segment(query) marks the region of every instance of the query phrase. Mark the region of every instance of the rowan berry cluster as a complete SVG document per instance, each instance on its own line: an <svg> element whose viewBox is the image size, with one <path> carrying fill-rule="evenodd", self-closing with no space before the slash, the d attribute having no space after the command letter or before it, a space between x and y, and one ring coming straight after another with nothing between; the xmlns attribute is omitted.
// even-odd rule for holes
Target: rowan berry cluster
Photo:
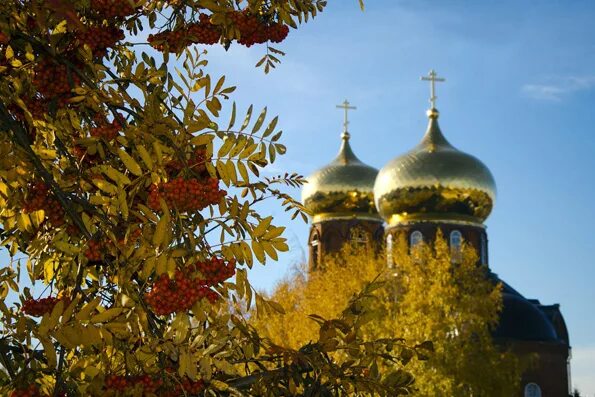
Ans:
<svg viewBox="0 0 595 397"><path fill-rule="evenodd" d="M94 56L98 58L101 58L107 54L107 49L113 47L116 43L124 38L124 32L119 28L112 26L107 27L99 26L95 26L93 27L89 27L86 31L78 33L78 39L81 44L87 44L91 49Z"/></svg>
<svg viewBox="0 0 595 397"><path fill-rule="evenodd" d="M91 240L87 243L88 247L84 253L85 257L90 261L101 261L103 257L106 244L103 242L95 240Z"/></svg>
<svg viewBox="0 0 595 397"><path fill-rule="evenodd" d="M191 23L184 27L172 31L168 30L153 35L149 35L148 42L156 49L163 52L167 50L170 52L177 53L190 44L194 44L198 43L210 45L217 43L221 35L221 30L209 21L209 16L205 14L200 14L198 23Z"/></svg>
<svg viewBox="0 0 595 397"><path fill-rule="evenodd" d="M40 98L33 98L29 99L25 99L23 100L32 116L37 119L42 119L44 114L46 114L48 110L48 105L46 101Z"/></svg>
<svg viewBox="0 0 595 397"><path fill-rule="evenodd" d="M210 22L210 16L206 14L202 13L199 16L199 22L197 23L190 24L188 28L188 34L191 40L195 43L210 44L214 44L218 42L220 38L221 34L221 30L215 25Z"/></svg>
<svg viewBox="0 0 595 397"><path fill-rule="evenodd" d="M37 97L27 98L22 98L27 110L29 111L34 119L43 119L43 116L48 112L48 106L47 101L41 98ZM8 109L17 119L22 121L26 119L24 110L20 107L14 104L10 104ZM30 129L27 131L31 134L34 133L34 129Z"/></svg>
<svg viewBox="0 0 595 397"><path fill-rule="evenodd" d="M23 312L32 316L39 317L51 312L55 306L59 301L64 300L66 305L70 303L66 298L46 297L48 298L34 299L30 298L25 300L23 303L22 310Z"/></svg>
<svg viewBox="0 0 595 397"><path fill-rule="evenodd" d="M26 214L40 210L44 210L45 215L49 221L54 226L61 226L64 222L64 211L61 205L57 200L50 196L48 186L42 182L37 182L30 186L26 199L23 206L23 210Z"/></svg>
<svg viewBox="0 0 595 397"><path fill-rule="evenodd" d="M123 392L134 389L135 391L142 390L142 395L157 395L161 397L179 397L183 395L197 395L204 389L204 382L200 380L194 381L187 378L181 380L172 387L165 386L162 378L156 377L152 377L148 375L132 376L109 375L106 379L104 388L108 391Z"/></svg>
<svg viewBox="0 0 595 397"><path fill-rule="evenodd" d="M140 384L143 394L141 395L150 395L156 393L159 388L163 385L163 380L160 378L152 377L148 375L132 376L109 375L105 381L105 389L116 391L123 392L130 388L136 388L136 385Z"/></svg>
<svg viewBox="0 0 595 397"><path fill-rule="evenodd" d="M199 211L205 208L209 205L218 203L228 192L219 188L219 180L215 178L195 179L197 178L187 179L180 177L174 179L157 185L153 184L150 189L148 199L148 206L155 210L160 210L160 198L163 198L167 205L176 209L181 212L194 211Z"/></svg>
<svg viewBox="0 0 595 397"><path fill-rule="evenodd" d="M118 240L118 245L122 246L129 245L132 243L136 243L138 240L142 235L142 229L138 228L130 232L127 238L123 238Z"/></svg>
<svg viewBox="0 0 595 397"><path fill-rule="evenodd" d="M157 50L163 52L167 51L175 53L181 52L182 49L188 44L186 34L187 34L186 29L178 29L174 31L168 30L154 34L150 34L148 37L148 41L151 46Z"/></svg>
<svg viewBox="0 0 595 397"><path fill-rule="evenodd" d="M115 139L119 134L120 130L122 129L122 125L119 120L115 120L110 123L103 119L99 119L97 122L97 126L90 129L90 134L92 137L103 138L108 141Z"/></svg>
<svg viewBox="0 0 595 397"><path fill-rule="evenodd" d="M135 13L134 7L126 0L91 0L91 9L97 12L102 18L108 19L118 18L122 18L126 17Z"/></svg>
<svg viewBox="0 0 595 397"><path fill-rule="evenodd" d="M275 42L277 43L283 41L289 33L289 29L286 25L279 23L268 23L264 21L259 17L253 14L249 14L245 10L241 11L235 11L231 13L230 18L239 29L241 38L238 41L238 43L249 47L255 44L260 44L269 41Z"/></svg>
<svg viewBox="0 0 595 397"><path fill-rule="evenodd" d="M0 44L8 44L9 42L9 38L5 33L1 32L0 33Z"/></svg>
<svg viewBox="0 0 595 397"><path fill-rule="evenodd" d="M183 395L197 395L203 390L204 386L204 382L200 380L194 381L187 379L182 380L181 384L177 384L172 391L167 391L164 393L164 397L177 397Z"/></svg>
<svg viewBox="0 0 595 397"><path fill-rule="evenodd" d="M213 257L207 260L198 262L190 266L190 271L198 271L203 276L198 282L205 285L210 286L223 282L235 274L236 266L235 260L231 260L227 263L221 258Z"/></svg>
<svg viewBox="0 0 595 397"><path fill-rule="evenodd" d="M76 158L84 163L92 163L96 162L99 158L100 157L96 154L92 155L88 153L87 148L81 145L74 145L72 150L73 154Z"/></svg>
<svg viewBox="0 0 595 397"><path fill-rule="evenodd" d="M53 98L55 97L59 99L60 104L64 105L66 100L70 95L72 88L80 85L80 79L78 75L71 70L68 69L66 65L58 64L45 60L36 65L34 70L35 74L33 79L33 83L39 92L46 98Z"/></svg>
<svg viewBox="0 0 595 397"><path fill-rule="evenodd" d="M218 294L205 285L201 285L196 279L179 270L175 272L175 277L172 279L166 274L161 275L153 285L150 291L145 296L147 303L151 306L157 315L168 315L175 312L183 312L188 310L199 300L206 298L213 304L218 298Z"/></svg>
<svg viewBox="0 0 595 397"><path fill-rule="evenodd" d="M279 23L275 23L268 27L268 34L270 42L278 43L282 42L287 36L289 32L289 26Z"/></svg>
<svg viewBox="0 0 595 397"><path fill-rule="evenodd" d="M191 169L194 174L202 175L206 175L206 162L211 160L204 149L196 149L191 155L186 163L189 169ZM173 160L168 162L165 167L169 176L174 177L183 169L185 168L185 164L181 161L177 160Z"/></svg>
<svg viewBox="0 0 595 397"><path fill-rule="evenodd" d="M13 390L9 397L41 397L38 386L34 384L30 384L27 388Z"/></svg>

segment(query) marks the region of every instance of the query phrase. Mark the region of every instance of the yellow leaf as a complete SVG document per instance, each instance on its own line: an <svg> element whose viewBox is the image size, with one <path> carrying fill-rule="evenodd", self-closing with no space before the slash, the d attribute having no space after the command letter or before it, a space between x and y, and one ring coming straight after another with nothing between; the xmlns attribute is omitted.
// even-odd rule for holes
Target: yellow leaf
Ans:
<svg viewBox="0 0 595 397"><path fill-rule="evenodd" d="M263 247L262 246L258 241L252 240L251 244L252 248L252 250L258 261L263 264L266 262L266 258Z"/></svg>
<svg viewBox="0 0 595 397"><path fill-rule="evenodd" d="M118 153L122 161L128 170L133 174L137 176L141 176L142 172L141 168L137 162L127 153L123 150L119 148Z"/></svg>
<svg viewBox="0 0 595 397"><path fill-rule="evenodd" d="M108 322L119 316L124 310L124 308L118 307L119 308L114 308L108 309L101 313L99 313L90 318L90 322L94 324L99 323Z"/></svg>
<svg viewBox="0 0 595 397"><path fill-rule="evenodd" d="M230 180L230 183L236 185L238 180L237 179L237 174L236 169L234 163L230 160L229 159L225 165L226 171L226 172Z"/></svg>
<svg viewBox="0 0 595 397"><path fill-rule="evenodd" d="M48 366L50 369L54 369L57 365L57 357L55 347L48 337L43 337L39 338L39 339L43 347L47 361Z"/></svg>
<svg viewBox="0 0 595 397"><path fill-rule="evenodd" d="M272 221L273 217L269 216L261 220L258 226L252 230L252 236L257 238L261 236L266 232L270 225Z"/></svg>
<svg viewBox="0 0 595 397"><path fill-rule="evenodd" d="M136 148L142 160L150 171L151 170L153 169L153 162L151 157L149 153L144 146L140 145L136 145Z"/></svg>
<svg viewBox="0 0 595 397"><path fill-rule="evenodd" d="M242 178L244 183L248 184L249 182L249 175L247 171L247 169L243 162L239 161L237 163L237 168Z"/></svg>
<svg viewBox="0 0 595 397"><path fill-rule="evenodd" d="M278 237L284 232L285 228L286 227L271 227L262 237L264 238L262 239L270 240L274 238Z"/></svg>
<svg viewBox="0 0 595 397"><path fill-rule="evenodd" d="M229 385L223 382L218 380L213 379L208 383L217 390L221 391L225 391L229 390Z"/></svg>
<svg viewBox="0 0 595 397"><path fill-rule="evenodd" d="M169 224L169 218L166 216L162 216L158 223L157 224L152 240L153 245L158 246L162 246L160 245L164 242L166 231L168 230L166 230Z"/></svg>
<svg viewBox="0 0 595 397"><path fill-rule="evenodd" d="M83 101L87 98L84 96L75 96L68 99L67 102L72 103L78 103Z"/></svg>
<svg viewBox="0 0 595 397"><path fill-rule="evenodd" d="M78 304L80 298L77 296L69 305L64 312L62 316L61 323L62 324L64 324L68 322L72 316L74 310Z"/></svg>
<svg viewBox="0 0 595 397"><path fill-rule="evenodd" d="M201 134L197 136L196 136L189 140L192 145L200 146L208 144L212 142L214 138L214 135L208 134Z"/></svg>
<svg viewBox="0 0 595 397"><path fill-rule="evenodd" d="M276 250L270 242L266 241L261 241L263 247L268 256L269 256L274 260L278 260L278 256Z"/></svg>
<svg viewBox="0 0 595 397"><path fill-rule="evenodd" d="M266 106L262 111L257 120L252 130L252 134L256 133L259 130L263 123L266 117L267 110Z"/></svg>
<svg viewBox="0 0 595 397"><path fill-rule="evenodd" d="M102 179L94 178L96 179L92 179L93 184L99 188L101 190L106 193L113 195L117 194L117 187L112 184Z"/></svg>
<svg viewBox="0 0 595 397"><path fill-rule="evenodd" d="M225 164L221 160L217 160L216 164L217 174L218 172L220 178L226 186L229 186L229 183L230 179L226 169Z"/></svg>
<svg viewBox="0 0 595 397"><path fill-rule="evenodd" d="M28 214L30 219L35 227L37 227L43 222L45 218L45 214L44 210L37 210L39 211L35 211Z"/></svg>
<svg viewBox="0 0 595 397"><path fill-rule="evenodd" d="M118 202L118 206L120 209L121 214L123 219L126 220L128 219L129 213L126 193L124 189L119 189L117 198Z"/></svg>
<svg viewBox="0 0 595 397"><path fill-rule="evenodd" d="M14 57L14 51L11 46L7 46L5 53L5 56L8 61Z"/></svg>
<svg viewBox="0 0 595 397"><path fill-rule="evenodd" d="M22 213L17 214L17 223L19 230L24 232L31 231L32 229L32 224L29 215L25 213L21 212Z"/></svg>
<svg viewBox="0 0 595 397"><path fill-rule="evenodd" d="M94 311L101 301L102 300L98 297L97 297L87 304L83 306L79 312L77 313L75 317L77 321L87 321L90 317L91 312Z"/></svg>
<svg viewBox="0 0 595 397"><path fill-rule="evenodd" d="M72 255L76 255L78 252L78 248L73 245L67 243L67 242L60 240L58 240L53 243L56 248L61 251L67 254Z"/></svg>
<svg viewBox="0 0 595 397"><path fill-rule="evenodd" d="M253 257L252 252L249 245L244 241L243 240L240 244L242 251L244 257L249 267L251 267L253 263Z"/></svg>
<svg viewBox="0 0 595 397"><path fill-rule="evenodd" d="M166 255L162 255L157 258L156 265L156 272L158 276L167 273L167 267L168 259Z"/></svg>
<svg viewBox="0 0 595 397"><path fill-rule="evenodd" d="M151 274L155 268L155 259L156 258L152 257L145 260L141 274L141 276L144 280L148 279Z"/></svg>
<svg viewBox="0 0 595 397"><path fill-rule="evenodd" d="M186 350L182 350L181 352L180 350L179 363L178 374L181 376L186 376L186 374L188 367L190 363L190 358L188 353Z"/></svg>
<svg viewBox="0 0 595 397"><path fill-rule="evenodd" d="M131 183L130 179L127 176L111 167L106 167L103 171L107 176L119 185L126 185Z"/></svg>
<svg viewBox="0 0 595 397"><path fill-rule="evenodd" d="M69 342L75 346L82 344L83 334L81 327L69 326L71 327L63 327L62 332L65 337Z"/></svg>
<svg viewBox="0 0 595 397"><path fill-rule="evenodd" d="M53 308L50 316L48 319L47 325L49 329L51 329L55 328L58 323L60 317L64 310L64 300L59 300Z"/></svg>
<svg viewBox="0 0 595 397"><path fill-rule="evenodd" d="M228 154L234 145L236 141L231 136L227 136L229 137L226 137L223 144L220 148L218 152L218 157L223 157Z"/></svg>

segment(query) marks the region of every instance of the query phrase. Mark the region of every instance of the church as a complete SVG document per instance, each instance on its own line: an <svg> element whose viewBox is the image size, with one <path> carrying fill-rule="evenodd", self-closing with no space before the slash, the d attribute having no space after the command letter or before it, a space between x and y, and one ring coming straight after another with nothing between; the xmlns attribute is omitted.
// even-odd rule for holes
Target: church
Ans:
<svg viewBox="0 0 595 397"><path fill-rule="evenodd" d="M388 266L393 266L392 244L398 234L405 234L410 246L433 240L438 230L446 237L453 253L465 241L475 248L481 263L490 266L488 250L488 234L484 223L490 214L496 198L496 184L490 171L479 159L452 146L439 127L438 120L440 115L436 107L435 82L443 81L433 70L421 80L429 80L431 89L431 108L427 111L428 127L419 144L410 150L388 162L380 171L362 162L351 149L347 115L352 106L346 101L337 107L345 110L344 128L338 155L331 163L319 169L310 176L302 192L302 201L312 214L308 241L310 269L315 269L325 254L338 251L346 242L354 239L374 242L387 248ZM498 325L493 332L494 341L520 354L537 353L538 361L524 373L518 396L529 397L562 397L570 395L570 338L558 304L546 305L524 296L490 270L490 276L496 282L502 283L503 306Z"/></svg>

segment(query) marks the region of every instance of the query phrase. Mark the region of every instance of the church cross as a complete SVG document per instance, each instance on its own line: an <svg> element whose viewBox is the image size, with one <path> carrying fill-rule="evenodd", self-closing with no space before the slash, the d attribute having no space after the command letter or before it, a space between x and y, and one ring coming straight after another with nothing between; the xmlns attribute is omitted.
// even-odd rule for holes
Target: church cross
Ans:
<svg viewBox="0 0 595 397"><path fill-rule="evenodd" d="M430 71L428 76L423 76L422 75L421 80L425 81L429 81L431 82L430 86L431 90L431 96L430 98L431 108L434 109L436 108L436 100L437 98L435 90L435 83L438 82L443 82L446 80L443 78L439 78L434 70L430 70Z"/></svg>
<svg viewBox="0 0 595 397"><path fill-rule="evenodd" d="M348 111L350 110L354 110L357 108L354 106L350 106L350 104L347 99L340 105L336 105L337 109L338 108L344 109L344 125L343 123L344 129L343 133L344 135L345 133L348 138L348 123L349 125L348 116Z"/></svg>

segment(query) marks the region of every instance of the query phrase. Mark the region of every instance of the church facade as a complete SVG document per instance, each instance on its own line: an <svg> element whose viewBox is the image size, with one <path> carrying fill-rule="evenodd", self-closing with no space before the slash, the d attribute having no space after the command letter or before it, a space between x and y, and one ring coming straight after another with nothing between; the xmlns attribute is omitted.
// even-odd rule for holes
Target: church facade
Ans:
<svg viewBox="0 0 595 397"><path fill-rule="evenodd" d="M484 223L493 208L496 195L495 181L489 169L478 159L457 149L449 143L438 125L439 114L435 106L435 81L441 81L432 70L428 77L422 78L431 82L431 109L427 111L428 125L425 135L417 146L386 164L380 171L364 163L354 154L349 141L347 111L352 108L346 100L340 107L345 110L344 130L341 136L341 145L337 158L310 176L302 192L302 201L312 214L308 243L310 270L315 270L325 254L338 251L346 242L354 240L376 242L378 247L386 247L388 255L397 235L404 233L411 247L424 241L432 241L439 229L447 239L454 253L464 240L475 248L481 263L489 266L487 229ZM503 307L497 328L493 332L494 340L520 354L536 353L538 358L535 364L523 374L522 387L517 396L525 397L564 397L570 394L570 373L569 369L570 349L568 332L558 305L543 305L537 300L527 298L498 277L494 272L489 276L503 285Z"/></svg>

